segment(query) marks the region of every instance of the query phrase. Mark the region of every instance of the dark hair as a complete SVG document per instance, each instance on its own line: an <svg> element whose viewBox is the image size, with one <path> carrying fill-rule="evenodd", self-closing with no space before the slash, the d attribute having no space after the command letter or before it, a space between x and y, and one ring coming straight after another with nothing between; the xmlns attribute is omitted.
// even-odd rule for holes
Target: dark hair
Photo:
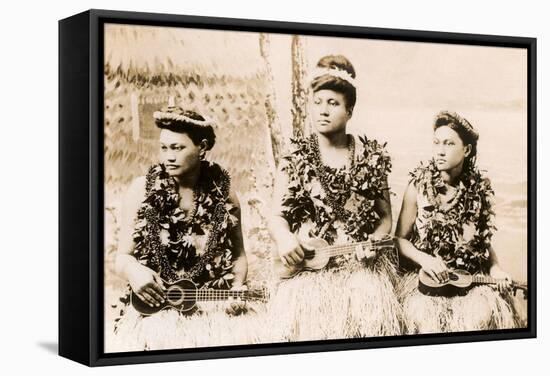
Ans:
<svg viewBox="0 0 550 376"><path fill-rule="evenodd" d="M314 78L311 84L311 87L314 93L321 90L331 90L343 94L346 103L346 107L348 110L352 110L356 103L356 89L354 85L344 79L326 74L315 78ZM320 59L317 64L317 68L325 68L341 70L348 72L353 79L357 76L354 68L350 61L343 55L329 55Z"/></svg>
<svg viewBox="0 0 550 376"><path fill-rule="evenodd" d="M434 131L440 127L447 126L457 132L464 145L470 145L471 151L469 155L465 159L464 167L467 168L471 167L475 163L475 159L477 155L477 143L479 136L477 132L470 123L470 122L456 113L447 111L441 111L436 117L433 127Z"/></svg>
<svg viewBox="0 0 550 376"><path fill-rule="evenodd" d="M195 145L199 145L202 140L207 140L207 145L206 150L210 150L214 146L216 137L213 127L209 124L200 124L206 121L204 117L193 111L181 109L183 108L171 106L173 107L162 108L162 110L154 114L156 126L162 129L166 129L174 132L187 134Z"/></svg>

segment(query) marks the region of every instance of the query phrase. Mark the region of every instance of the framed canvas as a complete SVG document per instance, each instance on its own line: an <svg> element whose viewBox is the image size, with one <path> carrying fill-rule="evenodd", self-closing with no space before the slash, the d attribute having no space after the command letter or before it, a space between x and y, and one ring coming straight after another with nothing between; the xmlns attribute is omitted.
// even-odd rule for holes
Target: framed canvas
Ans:
<svg viewBox="0 0 550 376"><path fill-rule="evenodd" d="M536 337L536 38L482 35L95 10L91 10L59 21L59 240L59 354L89 366L527 338Z"/></svg>

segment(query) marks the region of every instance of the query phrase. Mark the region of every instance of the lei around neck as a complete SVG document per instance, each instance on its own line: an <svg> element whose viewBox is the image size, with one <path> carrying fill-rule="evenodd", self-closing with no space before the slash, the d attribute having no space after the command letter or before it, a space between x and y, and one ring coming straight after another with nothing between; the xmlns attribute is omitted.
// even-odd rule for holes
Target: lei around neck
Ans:
<svg viewBox="0 0 550 376"><path fill-rule="evenodd" d="M475 163L471 163L460 176L456 194L450 205L442 205L439 195L445 193L447 187L433 159L426 163L422 163L411 173L412 181L418 192L426 198L428 203L419 215L423 215L421 229L417 228L415 223L413 242L418 249L429 254L440 256L450 268L465 269L472 273L488 271L491 241L495 227L493 223L494 212L492 208L492 201L494 193L489 180L482 175Z"/></svg>
<svg viewBox="0 0 550 376"><path fill-rule="evenodd" d="M388 175L391 171L391 160L383 145L374 140L369 140L365 137L358 137L362 150L355 159L349 172L344 169L335 169L324 165L321 173L316 166L320 158L316 153L314 134L307 138L290 139L294 150L283 159L283 170L287 175L290 182L282 203L283 208L282 215L289 224L291 231L296 232L304 223L311 221L316 224L317 230L325 227L326 231L321 236L331 244L338 234L334 222L337 213L327 204L327 195L335 196L335 201L344 203L343 208L343 214L339 220L343 222L346 234L357 241L367 240L378 224L381 217L375 209L374 200L383 198L386 191L388 191L387 180ZM324 179L329 192L315 190L313 182ZM324 177L318 176L324 172Z"/></svg>
<svg viewBox="0 0 550 376"><path fill-rule="evenodd" d="M143 264L158 272L163 279L171 283L182 278L190 279L199 284L221 288L229 288L233 277L231 273L232 265L232 246L229 233L231 228L237 224L237 219L230 213L234 207L228 200L230 181L228 173L216 164L203 161L195 195L195 211L190 219L179 206L180 199L177 190L177 183L167 172L163 164L153 165L149 170L146 177L146 197L138 211L133 236L136 245L134 255ZM209 232L203 253L199 255L197 251L197 236L204 235Z"/></svg>

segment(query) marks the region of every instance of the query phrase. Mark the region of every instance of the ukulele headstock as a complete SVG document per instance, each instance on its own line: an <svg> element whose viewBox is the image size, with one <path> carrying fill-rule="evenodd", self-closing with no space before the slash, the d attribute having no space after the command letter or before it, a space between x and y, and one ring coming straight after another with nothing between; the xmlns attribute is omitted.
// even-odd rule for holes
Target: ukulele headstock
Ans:
<svg viewBox="0 0 550 376"><path fill-rule="evenodd" d="M271 283L266 280L259 280L255 281L248 281L248 289L244 290L245 298L249 300L257 301L263 303L267 303L270 297L270 292L272 288Z"/></svg>
<svg viewBox="0 0 550 376"><path fill-rule="evenodd" d="M518 290L521 290L523 299L527 300L528 298L527 293L528 295L528 291L527 284L523 283L513 283L512 286L512 292L514 296L518 296L517 295Z"/></svg>
<svg viewBox="0 0 550 376"><path fill-rule="evenodd" d="M389 255L393 262L397 264L398 262L398 258L397 249L394 242L395 238L388 234L386 234L381 237L375 239L369 238L368 243L370 250L374 251L378 254L385 254Z"/></svg>
<svg viewBox="0 0 550 376"><path fill-rule="evenodd" d="M395 245L394 241L394 237L388 234L386 234L382 236L377 238L369 237L368 242L367 240L369 247L370 245L371 249L375 250L379 248L393 248Z"/></svg>
<svg viewBox="0 0 550 376"><path fill-rule="evenodd" d="M262 287L247 291L247 295L248 299L258 301L266 304L269 299L270 294L269 293L269 289L265 286Z"/></svg>

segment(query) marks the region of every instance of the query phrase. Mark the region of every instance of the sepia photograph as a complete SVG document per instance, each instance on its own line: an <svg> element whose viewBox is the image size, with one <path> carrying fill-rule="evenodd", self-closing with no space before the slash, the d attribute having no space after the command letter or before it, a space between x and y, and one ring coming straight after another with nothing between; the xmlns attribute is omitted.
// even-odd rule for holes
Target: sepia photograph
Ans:
<svg viewBox="0 0 550 376"><path fill-rule="evenodd" d="M103 209L103 346L105 354L230 346L498 331L529 328L528 269L529 262L528 179L528 52L525 48L375 39L112 23L103 24Z"/></svg>

